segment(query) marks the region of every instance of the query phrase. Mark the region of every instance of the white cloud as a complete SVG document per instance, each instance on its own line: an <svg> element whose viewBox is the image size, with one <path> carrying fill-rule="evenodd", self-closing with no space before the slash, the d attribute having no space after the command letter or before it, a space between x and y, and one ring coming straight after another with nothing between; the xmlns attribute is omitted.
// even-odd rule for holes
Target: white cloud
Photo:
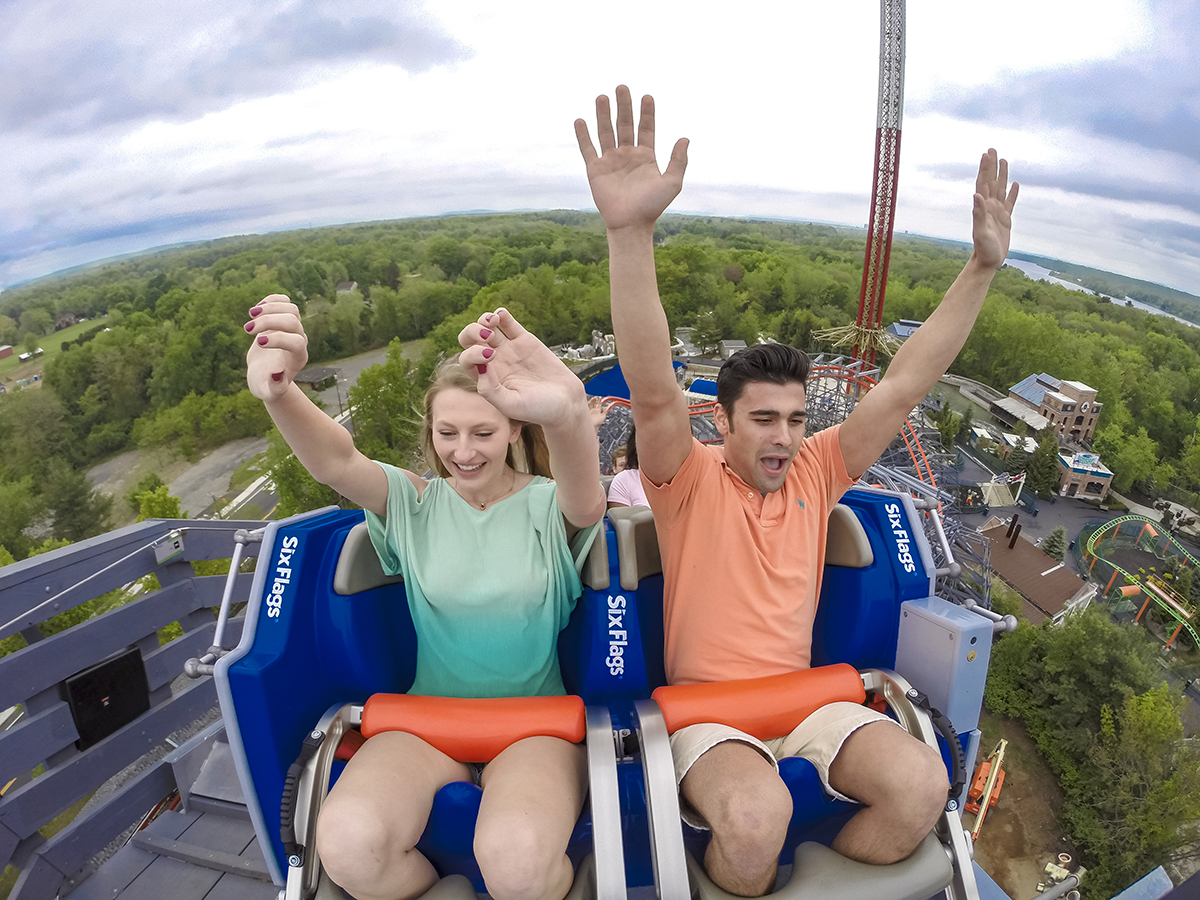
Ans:
<svg viewBox="0 0 1200 900"><path fill-rule="evenodd" d="M6 183L0 186L0 284L115 252L253 230L476 209L543 208L591 204L570 123L578 116L593 120L593 97L623 82L657 97L659 158L684 134L691 139L689 177L674 209L864 222L868 213L876 107L878 9L874 4L754 3L705 16L692 4L623 1L597 8L540 0L504 5L481 0L444 0L426 5L296 0L237 6L223 0L187 0L156 12L130 0L87 9L63 2L19 0L0 11L0 75L15 87L0 104L0 138L8 149ZM1125 271L1200 293L1200 275L1186 253L1200 164L1170 150L1170 120L1161 144L1141 146L1111 122L1104 138L1080 121L1054 121L1053 104L1014 105L1013 88L1103 61L1111 68L1154 57L1156 83L1171 83L1170 59L1179 59L1181 84L1193 48L1170 45L1169 21L1183 21L1194 2L1012 0L1001 9L942 0L909 4L907 85L897 229L966 239L974 168L982 149L994 145L1013 161L1014 176L1025 183L1017 221L1017 247L1090 264L1119 260ZM988 119L956 107L965 97L989 109ZM1055 220L1075 204L1088 222ZM363 22L389 39L375 42Z"/></svg>

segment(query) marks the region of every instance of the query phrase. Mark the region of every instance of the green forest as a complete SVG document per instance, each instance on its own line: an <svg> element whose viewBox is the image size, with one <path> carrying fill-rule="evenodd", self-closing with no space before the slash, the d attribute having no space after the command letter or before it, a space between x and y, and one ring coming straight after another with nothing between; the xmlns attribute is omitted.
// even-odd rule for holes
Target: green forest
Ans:
<svg viewBox="0 0 1200 900"><path fill-rule="evenodd" d="M85 469L130 447L164 445L191 456L235 438L266 433L271 425L262 408L244 389L245 312L266 293L285 292L303 308L312 362L343 357L392 342L428 336L434 352L452 351L462 324L502 304L549 344L588 339L593 329L610 332L606 239L598 215L564 211L538 214L473 216L377 223L228 239L137 256L18 287L0 295L0 344L48 348L41 385L0 395L0 497L6 509L0 543L14 559L24 558L47 537L74 540L105 529L106 501L90 492ZM1095 386L1105 407L1095 445L1117 474L1117 489L1136 483L1151 493L1200 487L1200 448L1194 439L1200 394L1200 330L1043 282L1033 282L1013 268L999 272L973 333L952 371L1004 390L1030 373L1043 372ZM659 287L671 326L692 325L696 342L713 347L719 339L767 337L815 351L814 333L856 318L863 255L861 230L807 224L666 216L656 231ZM926 319L962 266L966 250L905 238L892 251L885 319ZM377 452L404 454L407 429L381 426L374 442ZM78 319L90 320L67 330L72 339L56 341L55 327ZM0 378L16 369L13 357L0 362Z"/></svg>

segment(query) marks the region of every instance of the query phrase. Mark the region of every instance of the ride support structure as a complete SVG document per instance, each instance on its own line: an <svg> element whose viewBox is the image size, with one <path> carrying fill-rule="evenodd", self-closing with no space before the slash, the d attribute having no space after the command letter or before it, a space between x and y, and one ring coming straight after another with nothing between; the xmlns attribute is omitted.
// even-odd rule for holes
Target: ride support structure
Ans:
<svg viewBox="0 0 1200 900"><path fill-rule="evenodd" d="M903 104L906 0L881 0L878 108L871 208L858 316L856 326L858 335L852 356L874 364L878 341L869 337L882 331L882 314L893 231L898 182Z"/></svg>

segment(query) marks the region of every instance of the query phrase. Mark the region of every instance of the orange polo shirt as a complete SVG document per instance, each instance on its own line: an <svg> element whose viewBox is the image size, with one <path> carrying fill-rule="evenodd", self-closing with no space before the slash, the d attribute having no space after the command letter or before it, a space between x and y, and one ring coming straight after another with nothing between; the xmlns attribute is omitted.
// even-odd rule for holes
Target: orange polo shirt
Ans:
<svg viewBox="0 0 1200 900"><path fill-rule="evenodd" d="M641 476L655 519L664 565L665 660L668 680L671 684L721 681L767 676L809 668L813 625L820 587L830 509L855 481L848 476L838 440L838 425L805 439L780 490L764 496L729 469L721 449L694 442L691 452L671 482L657 487Z"/></svg>

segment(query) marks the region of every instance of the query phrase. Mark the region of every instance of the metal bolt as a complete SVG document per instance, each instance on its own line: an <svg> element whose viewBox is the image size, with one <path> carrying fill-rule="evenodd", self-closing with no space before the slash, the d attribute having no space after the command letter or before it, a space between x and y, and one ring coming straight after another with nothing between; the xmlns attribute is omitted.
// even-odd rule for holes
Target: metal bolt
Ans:
<svg viewBox="0 0 1200 900"><path fill-rule="evenodd" d="M301 858L297 855L292 855L288 857L288 863L289 867L299 867L301 864Z"/></svg>
<svg viewBox="0 0 1200 900"><path fill-rule="evenodd" d="M946 805L946 809L951 812L957 811L958 807L958 801L955 799L949 799Z"/></svg>
<svg viewBox="0 0 1200 900"><path fill-rule="evenodd" d="M322 739L324 735L322 731L318 730L314 730L311 734L311 736L314 740L318 740Z"/></svg>

